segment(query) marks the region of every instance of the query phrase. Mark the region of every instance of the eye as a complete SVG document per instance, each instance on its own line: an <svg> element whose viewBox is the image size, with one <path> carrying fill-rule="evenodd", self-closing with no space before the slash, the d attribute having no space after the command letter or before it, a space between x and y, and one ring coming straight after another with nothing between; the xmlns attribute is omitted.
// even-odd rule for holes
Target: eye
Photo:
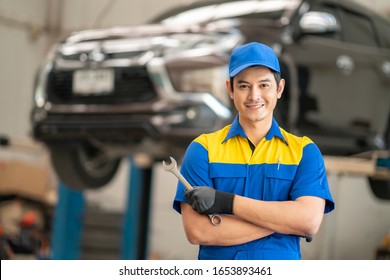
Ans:
<svg viewBox="0 0 390 280"><path fill-rule="evenodd" d="M239 88L241 89L245 89L249 88L249 85L247 84L239 84Z"/></svg>
<svg viewBox="0 0 390 280"><path fill-rule="evenodd" d="M268 88L270 85L267 83L262 83L258 85L260 86L258 87L263 88Z"/></svg>

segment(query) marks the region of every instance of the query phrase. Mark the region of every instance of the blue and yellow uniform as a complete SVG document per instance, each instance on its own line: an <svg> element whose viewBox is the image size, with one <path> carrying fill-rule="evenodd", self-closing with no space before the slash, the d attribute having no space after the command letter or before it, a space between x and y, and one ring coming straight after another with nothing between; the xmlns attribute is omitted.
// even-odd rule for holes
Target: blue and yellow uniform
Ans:
<svg viewBox="0 0 390 280"><path fill-rule="evenodd" d="M325 213L331 212L334 208L334 203L329 188L322 156L317 146L308 137L299 137L291 134L280 128L274 118L270 130L264 139L255 147L250 142L239 123L237 116L232 124L212 133L201 135L190 144L185 154L181 172L186 179L194 186L209 186L221 191L234 193L242 196L265 201L283 201L294 200L302 196L316 196L326 200ZM269 236L248 243L232 246L200 246L198 259L300 259L300 236L275 233ZM180 202L187 202L184 192L184 186L179 182L173 206L180 213Z"/></svg>

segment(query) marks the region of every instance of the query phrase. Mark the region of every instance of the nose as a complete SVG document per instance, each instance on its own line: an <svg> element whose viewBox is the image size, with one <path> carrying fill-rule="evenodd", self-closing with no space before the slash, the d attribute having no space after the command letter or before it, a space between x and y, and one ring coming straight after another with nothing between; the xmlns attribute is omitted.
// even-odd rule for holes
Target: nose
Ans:
<svg viewBox="0 0 390 280"><path fill-rule="evenodd" d="M249 94L248 99L251 101L257 101L261 99L261 93L260 89L259 89L256 87L252 87Z"/></svg>

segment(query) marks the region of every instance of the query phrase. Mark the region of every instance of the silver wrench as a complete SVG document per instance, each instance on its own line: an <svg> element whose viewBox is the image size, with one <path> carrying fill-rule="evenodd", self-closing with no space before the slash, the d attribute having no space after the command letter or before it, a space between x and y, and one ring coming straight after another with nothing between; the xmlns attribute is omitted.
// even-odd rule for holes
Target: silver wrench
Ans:
<svg viewBox="0 0 390 280"><path fill-rule="evenodd" d="M172 157L170 157L171 162L168 166L163 160L162 165L164 169L164 170L168 171L174 174L186 188L188 190L192 190L193 188L189 182L184 178L177 168L177 164L176 160ZM207 215L209 216L211 223L215 226L219 225L222 221L222 217L218 214L211 214Z"/></svg>

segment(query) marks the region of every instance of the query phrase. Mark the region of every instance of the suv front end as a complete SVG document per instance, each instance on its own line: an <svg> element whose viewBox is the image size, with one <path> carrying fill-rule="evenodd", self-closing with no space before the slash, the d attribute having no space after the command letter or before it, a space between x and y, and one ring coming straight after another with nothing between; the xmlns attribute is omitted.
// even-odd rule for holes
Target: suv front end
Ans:
<svg viewBox="0 0 390 280"><path fill-rule="evenodd" d="M46 142L51 152L53 164L68 185L81 188L99 186L106 184L117 168L121 158L127 155L144 152L155 158L163 158L169 155L179 156L192 139L201 133L212 131L228 123L232 117L232 110L229 97L222 83L214 82L227 77L228 53L243 41L241 35L229 26L229 28L214 25L206 27L193 26L177 28L160 25L153 25L133 27L117 27L109 29L83 31L75 33L53 48L37 75L34 97L34 107L32 112L33 134L35 138Z"/></svg>

